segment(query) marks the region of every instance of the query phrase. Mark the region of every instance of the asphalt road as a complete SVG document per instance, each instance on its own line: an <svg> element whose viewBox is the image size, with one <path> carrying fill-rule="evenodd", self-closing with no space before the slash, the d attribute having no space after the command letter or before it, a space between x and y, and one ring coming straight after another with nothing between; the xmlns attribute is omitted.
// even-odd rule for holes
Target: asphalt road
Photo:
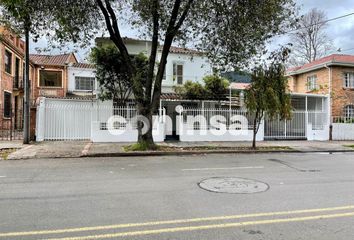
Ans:
<svg viewBox="0 0 354 240"><path fill-rule="evenodd" d="M354 154L269 154L245 155L215 155L164 157L126 158L49 159L18 161L0 161L0 239L60 239L64 240L111 239L161 239L236 240L284 239L288 240L309 239L313 240L354 239ZM269 184L269 189L265 192L249 194L237 194L215 193L201 189L197 184L203 180L215 177L236 177L256 180Z"/></svg>

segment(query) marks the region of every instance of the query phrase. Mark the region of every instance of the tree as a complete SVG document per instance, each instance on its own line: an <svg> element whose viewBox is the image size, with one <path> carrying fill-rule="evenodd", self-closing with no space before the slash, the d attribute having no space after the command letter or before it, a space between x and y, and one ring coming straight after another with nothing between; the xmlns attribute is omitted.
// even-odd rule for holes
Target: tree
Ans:
<svg viewBox="0 0 354 240"><path fill-rule="evenodd" d="M209 75L211 76L206 76L203 78L205 85L205 89L207 93L210 98L218 99L225 98L225 97L228 92L229 82L228 80L217 75Z"/></svg>
<svg viewBox="0 0 354 240"><path fill-rule="evenodd" d="M132 83L126 70L127 69L126 64L123 60L121 55L118 49L113 45L109 45L104 47L97 47L93 48L90 56L91 60L96 66L96 78L99 84L100 91L99 92L99 98L102 100L113 100L114 103L120 106L125 106L127 102L132 96ZM142 54L137 54L139 55L131 56L131 59L135 66L142 76L142 78L146 78L147 74L147 70L148 64L146 56Z"/></svg>
<svg viewBox="0 0 354 240"><path fill-rule="evenodd" d="M333 43L326 33L326 28L328 27L326 14L322 10L312 9L299 20L298 29L297 31L291 34L291 42L293 43L292 56L290 60L290 64L296 66L311 62L327 55L329 51L333 49Z"/></svg>
<svg viewBox="0 0 354 240"><path fill-rule="evenodd" d="M188 99L198 100L205 99L207 93L203 85L198 82L187 81L182 85L184 86L175 86L174 89L175 92L183 97L183 98Z"/></svg>
<svg viewBox="0 0 354 240"><path fill-rule="evenodd" d="M225 98L225 97L228 92L229 82L228 80L217 75L211 75L203 77L204 85L198 82L186 81L183 86L175 86L174 89L176 93L181 95L183 98L190 99L198 100L207 99L221 99Z"/></svg>
<svg viewBox="0 0 354 240"><path fill-rule="evenodd" d="M289 49L283 49L270 55L271 63L264 63L254 68L252 75L251 87L246 91L245 98L246 107L250 113L254 114L253 125L253 140L252 147L256 149L256 138L261 122L266 114L271 119L277 116L282 120L291 118L291 100L288 90L288 84L287 77L285 77L285 69L284 64L287 59L289 53Z"/></svg>
<svg viewBox="0 0 354 240"><path fill-rule="evenodd" d="M293 0L247 0L243 1L225 0L208 1L200 0L131 0L123 1L101 0L78 0L74 1L58 0L52 5L50 17L54 16L58 24L54 34L57 38L66 40L71 38L75 43L93 36L92 29L102 29L99 23L103 22L111 40L118 49L127 67L127 73L132 82L132 88L137 105L138 114L143 115L148 120L147 127L148 131L143 132L143 123L138 124L138 130L139 134L138 141L141 145L151 149L155 147L152 136L152 115L157 111L161 92L161 85L170 48L173 43L185 44L190 40L196 47L205 51L212 60L222 66L231 65L238 68L247 64L247 61L265 47L265 42L275 35L284 31L293 24L295 9L295 4ZM147 37L151 38L151 50L149 54L148 76L143 79L134 65L121 35L120 21L129 22L133 28L138 28ZM157 61L157 52L162 41L161 56ZM132 16L128 20L125 16Z"/></svg>

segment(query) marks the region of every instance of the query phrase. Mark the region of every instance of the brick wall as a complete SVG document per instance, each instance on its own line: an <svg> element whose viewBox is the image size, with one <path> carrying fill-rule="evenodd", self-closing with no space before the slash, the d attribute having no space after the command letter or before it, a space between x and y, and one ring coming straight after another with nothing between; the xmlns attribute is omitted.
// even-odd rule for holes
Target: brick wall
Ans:
<svg viewBox="0 0 354 240"><path fill-rule="evenodd" d="M344 86L344 73L347 72L354 72L354 68L342 67L333 67L332 70L332 115L335 116L342 116L343 114L343 110L346 105L354 104L354 89L346 89Z"/></svg>
<svg viewBox="0 0 354 240"><path fill-rule="evenodd" d="M322 68L320 69L301 74L289 77L289 88L291 92L298 93L324 94L329 94L329 70L326 68ZM349 104L354 104L354 89L346 89L343 84L345 72L354 72L354 67L343 67L335 66L331 67L332 75L332 85L331 87L332 91L331 95L332 101L332 116L342 116L344 107ZM308 91L307 86L307 77L317 75L317 81L318 89L314 91Z"/></svg>
<svg viewBox="0 0 354 240"><path fill-rule="evenodd" d="M40 87L39 84L40 78L39 74L39 70L41 70L41 66L35 66L32 70L33 77L34 81L33 80L32 95L34 100L41 96L58 97L65 97L66 95L68 86L67 81L67 68L65 67L44 66L44 70L47 70L62 71L62 87Z"/></svg>

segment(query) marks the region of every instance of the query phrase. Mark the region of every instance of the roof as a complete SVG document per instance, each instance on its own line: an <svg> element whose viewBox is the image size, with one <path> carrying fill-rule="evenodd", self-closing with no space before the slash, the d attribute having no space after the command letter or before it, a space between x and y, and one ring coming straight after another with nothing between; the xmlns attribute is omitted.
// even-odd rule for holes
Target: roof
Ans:
<svg viewBox="0 0 354 240"><path fill-rule="evenodd" d="M193 49L179 47L171 46L170 49L170 53L188 54L203 54L203 52Z"/></svg>
<svg viewBox="0 0 354 240"><path fill-rule="evenodd" d="M30 61L34 63L36 65L50 65L63 66L69 63L71 61L69 60L72 55L76 58L74 54L70 53L70 54L51 55L32 54L30 54Z"/></svg>
<svg viewBox="0 0 354 240"><path fill-rule="evenodd" d="M180 94L174 93L161 93L160 98L162 100L172 100L183 99L183 98Z"/></svg>
<svg viewBox="0 0 354 240"><path fill-rule="evenodd" d="M183 47L171 46L170 49L170 53L189 54L202 54L204 53L195 49L187 48ZM134 38L126 37L122 37L122 38L125 43L130 42L142 42L151 43L151 40L146 40ZM108 37L98 37L95 39L96 43L96 44L101 45L102 42L110 41L112 40ZM161 51L163 47L161 44L158 50Z"/></svg>
<svg viewBox="0 0 354 240"><path fill-rule="evenodd" d="M314 61L301 66L288 69L287 72L290 75L294 75L310 71L327 66L332 65L353 65L354 67L354 56L352 55L337 54L334 54L327 56Z"/></svg>
<svg viewBox="0 0 354 240"><path fill-rule="evenodd" d="M249 83L239 83L234 82L230 83L230 85L231 89L240 90L244 90L249 88L251 84Z"/></svg>
<svg viewBox="0 0 354 240"><path fill-rule="evenodd" d="M87 63L74 63L70 66L76 68L84 68L91 69L95 69L95 65Z"/></svg>

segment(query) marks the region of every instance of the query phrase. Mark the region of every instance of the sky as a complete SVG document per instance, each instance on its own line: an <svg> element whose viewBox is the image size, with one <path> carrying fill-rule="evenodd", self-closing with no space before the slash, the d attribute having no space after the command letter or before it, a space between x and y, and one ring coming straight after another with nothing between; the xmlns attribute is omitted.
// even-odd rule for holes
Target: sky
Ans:
<svg viewBox="0 0 354 240"><path fill-rule="evenodd" d="M333 21L329 22L326 30L328 35L333 41L334 49L342 49L342 54L354 54L354 15ZM324 11L327 15L328 19L334 18L351 13L354 13L354 0L298 0L296 1L300 9L300 14L304 14L313 8L316 8ZM73 49L69 43L67 48L65 52L77 50L76 54L79 61L87 61L87 57L90 50L94 43L92 40L92 45L82 49ZM289 39L285 36L284 36L274 38L272 42L268 45L271 50L280 44L289 42ZM138 32L127 26L122 26L121 28L122 36L134 37L138 37ZM31 42L31 52L35 54L37 48L44 48L48 43L43 39L36 43ZM57 54L64 50L62 50L55 49L46 54Z"/></svg>

